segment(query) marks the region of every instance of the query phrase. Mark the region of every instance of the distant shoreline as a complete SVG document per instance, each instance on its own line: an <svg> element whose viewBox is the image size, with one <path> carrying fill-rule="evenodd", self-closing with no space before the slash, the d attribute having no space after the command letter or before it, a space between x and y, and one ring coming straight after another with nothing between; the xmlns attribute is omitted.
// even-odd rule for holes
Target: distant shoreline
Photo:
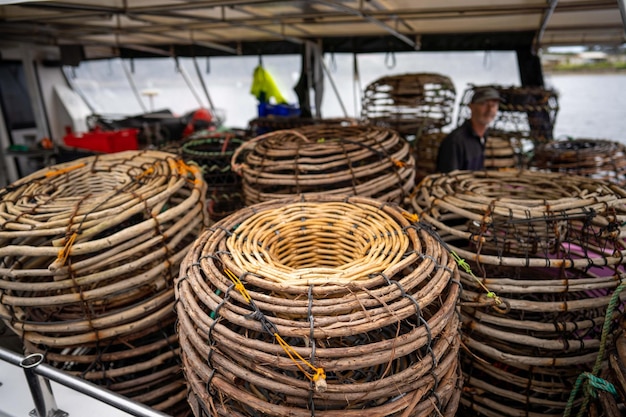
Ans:
<svg viewBox="0 0 626 417"><path fill-rule="evenodd" d="M543 71L544 74L557 75L619 75L626 75L626 69L582 69L552 69L544 68Z"/></svg>
<svg viewBox="0 0 626 417"><path fill-rule="evenodd" d="M554 63L545 63L542 67L544 73L555 74L588 74L592 75L615 74L626 74L626 62L622 61L617 62L605 62L580 64Z"/></svg>

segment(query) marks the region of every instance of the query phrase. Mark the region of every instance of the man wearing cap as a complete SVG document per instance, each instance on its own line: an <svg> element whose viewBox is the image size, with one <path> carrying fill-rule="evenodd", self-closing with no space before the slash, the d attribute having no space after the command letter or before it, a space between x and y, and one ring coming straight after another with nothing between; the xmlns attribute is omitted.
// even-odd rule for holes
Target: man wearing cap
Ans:
<svg viewBox="0 0 626 417"><path fill-rule="evenodd" d="M469 106L471 113L471 118L467 120L448 135L439 146L437 161L437 171L445 173L455 170L480 170L484 168L484 156L488 125L493 121L497 113L501 99L498 91L492 87L476 87Z"/></svg>

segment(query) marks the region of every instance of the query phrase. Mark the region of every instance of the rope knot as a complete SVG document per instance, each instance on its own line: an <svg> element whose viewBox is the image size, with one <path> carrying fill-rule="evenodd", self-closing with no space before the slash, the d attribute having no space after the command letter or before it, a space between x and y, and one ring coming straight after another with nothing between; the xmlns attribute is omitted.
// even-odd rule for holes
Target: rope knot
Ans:
<svg viewBox="0 0 626 417"><path fill-rule="evenodd" d="M312 378L314 383L315 391L318 392L322 393L326 391L327 387L326 376L324 369L320 367L321 368L317 368L316 372Z"/></svg>
<svg viewBox="0 0 626 417"><path fill-rule="evenodd" d="M605 391L613 395L617 395L617 392L615 386L607 380L600 378L588 372L584 372L583 375L588 379L588 383L585 387L586 392L594 398L598 397L597 396L597 391L600 390Z"/></svg>
<svg viewBox="0 0 626 417"><path fill-rule="evenodd" d="M234 288L240 292L240 293L246 301L246 302L250 303L252 299L251 298L244 285L238 277L231 271L227 268L225 268L224 271L229 278L230 278L234 285Z"/></svg>
<svg viewBox="0 0 626 417"><path fill-rule="evenodd" d="M66 241L64 246L58 253L57 257L53 263L49 265L49 270L53 272L56 271L64 266L70 254L72 248L77 238L80 233L80 230L73 232Z"/></svg>

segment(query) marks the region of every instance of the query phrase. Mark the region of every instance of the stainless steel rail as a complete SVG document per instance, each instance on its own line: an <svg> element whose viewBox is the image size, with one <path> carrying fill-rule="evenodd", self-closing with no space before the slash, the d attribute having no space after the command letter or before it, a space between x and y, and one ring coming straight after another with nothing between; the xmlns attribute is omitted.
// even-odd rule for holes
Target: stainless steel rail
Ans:
<svg viewBox="0 0 626 417"><path fill-rule="evenodd" d="M35 368L41 364L44 359L42 354L37 353L25 357L20 363L26 377L27 383L34 401L35 408L30 412L30 416L35 417L66 417L68 413L58 409L49 380L35 372Z"/></svg>
<svg viewBox="0 0 626 417"><path fill-rule="evenodd" d="M43 363L39 363L37 359L32 356L26 358L5 348L0 347L0 360L4 361L24 369L29 387L35 403L35 411L37 416L44 417L51 411L49 407L56 408L56 404L52 395L48 380L53 381L66 387L86 395L137 417L171 417L166 414L139 403L85 380L75 377ZM43 380L36 380L36 376L43 377ZM43 382L43 387L39 384Z"/></svg>

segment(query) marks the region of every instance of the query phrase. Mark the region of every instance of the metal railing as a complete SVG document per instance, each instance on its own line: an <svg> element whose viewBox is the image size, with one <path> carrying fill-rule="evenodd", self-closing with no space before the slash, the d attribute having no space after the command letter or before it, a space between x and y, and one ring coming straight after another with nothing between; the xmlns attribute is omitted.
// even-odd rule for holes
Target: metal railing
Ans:
<svg viewBox="0 0 626 417"><path fill-rule="evenodd" d="M4 348L0 347L0 360L22 368L24 372L36 408L29 414L33 417L58 417L67 416L66 412L58 409L49 381L53 381L66 387L100 401L136 417L171 417L166 414L139 403L85 380L73 376L43 363L44 356L40 354L35 354L25 357Z"/></svg>

